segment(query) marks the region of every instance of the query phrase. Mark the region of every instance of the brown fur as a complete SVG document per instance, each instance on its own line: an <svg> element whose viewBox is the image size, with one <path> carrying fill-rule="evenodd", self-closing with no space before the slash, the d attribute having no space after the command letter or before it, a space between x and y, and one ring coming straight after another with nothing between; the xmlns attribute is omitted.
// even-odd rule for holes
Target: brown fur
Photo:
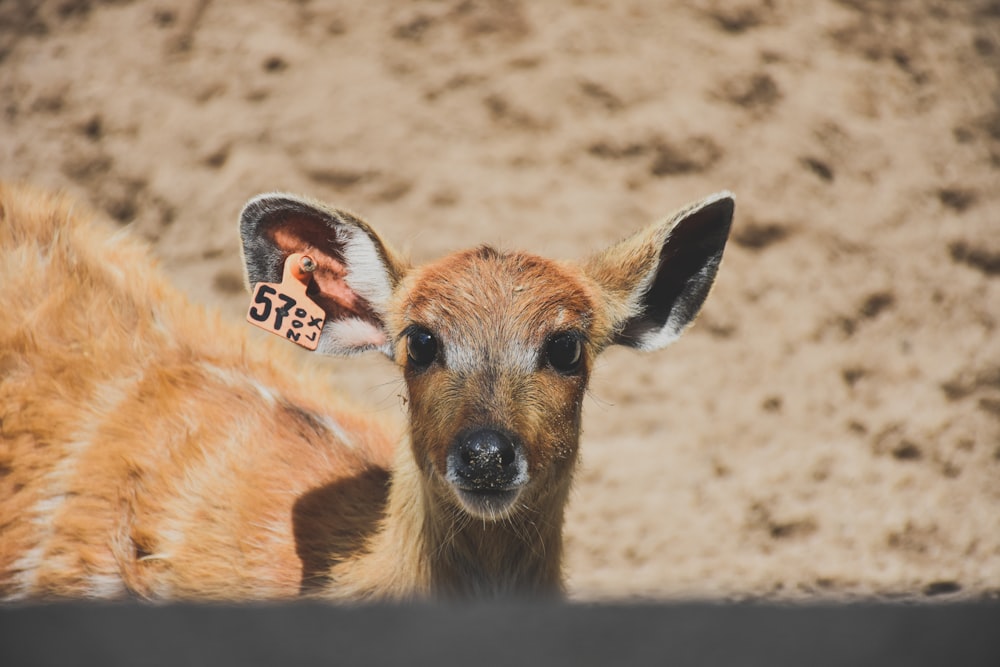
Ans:
<svg viewBox="0 0 1000 667"><path fill-rule="evenodd" d="M84 220L70 202L4 186L0 191L0 301L5 315L0 320L0 594L8 598L43 596L261 598L295 596L335 550L326 527L335 524L356 543L372 530L381 506L395 439L378 424L343 406L343 400L319 390L323 384L279 371L270 359L284 355L248 344L244 334L187 302L161 279L147 251L131 239ZM354 486L341 505L308 500L336 494L332 489ZM333 422L351 442L343 444L327 425Z"/></svg>
<svg viewBox="0 0 1000 667"><path fill-rule="evenodd" d="M562 524L578 448L582 400L595 356L615 341L651 350L669 343L697 311L715 275L733 208L727 196L707 200L684 227L669 219L579 266L485 247L455 254L415 270L399 259L362 220L305 200L266 196L244 210L267 217L261 229L271 245L259 246L255 232L243 232L251 275L273 275L290 251L309 251L319 265L311 290L331 321L354 318L365 325L342 340L361 349L381 349L399 365L408 386L409 438L396 438L302 371L287 373L274 346L260 346L181 297L161 279L144 247L85 219L65 200L0 185L0 467L0 595L9 599L49 596L236 599L315 595L335 600L560 592L562 588ZM529 478L512 505L484 518L468 510L447 478L449 450L468 431L485 428L515 434ZM582 363L573 373L548 366L545 348L552 337L569 331L582 342ZM418 325L433 331L442 346L436 362L422 369L407 363L407 330ZM666 254L681 256L669 272L660 266ZM647 294L668 294L670 303L650 303ZM695 239L667 245L674 234Z"/></svg>

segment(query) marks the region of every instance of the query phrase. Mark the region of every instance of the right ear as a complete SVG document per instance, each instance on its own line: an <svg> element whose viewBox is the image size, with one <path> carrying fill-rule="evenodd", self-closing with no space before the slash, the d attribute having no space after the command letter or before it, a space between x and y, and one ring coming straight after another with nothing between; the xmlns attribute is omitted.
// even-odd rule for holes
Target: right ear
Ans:
<svg viewBox="0 0 1000 667"><path fill-rule="evenodd" d="M240 216L240 232L247 277L252 288L258 282L280 283L282 278L285 260L292 253L306 253L317 263L307 293L324 311L326 316L317 351L328 354L352 354L377 348L391 358L395 354L386 327L389 304L394 291L409 268L380 238L368 224L347 212L329 208L319 202L281 193L259 195L247 203Z"/></svg>

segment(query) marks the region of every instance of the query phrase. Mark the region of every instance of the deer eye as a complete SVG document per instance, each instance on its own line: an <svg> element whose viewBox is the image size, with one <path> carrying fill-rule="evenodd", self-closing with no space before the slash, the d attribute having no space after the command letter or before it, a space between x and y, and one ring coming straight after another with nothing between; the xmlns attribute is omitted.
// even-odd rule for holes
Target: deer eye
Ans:
<svg viewBox="0 0 1000 667"><path fill-rule="evenodd" d="M556 334L548 340L546 347L547 362L557 371L568 374L576 372L579 368L581 360L581 342L578 336L570 333Z"/></svg>
<svg viewBox="0 0 1000 667"><path fill-rule="evenodd" d="M408 333L406 338L407 352L408 359L413 366L420 369L425 368L431 364L435 359L437 355L438 346L437 341L433 334L423 327L413 327Z"/></svg>

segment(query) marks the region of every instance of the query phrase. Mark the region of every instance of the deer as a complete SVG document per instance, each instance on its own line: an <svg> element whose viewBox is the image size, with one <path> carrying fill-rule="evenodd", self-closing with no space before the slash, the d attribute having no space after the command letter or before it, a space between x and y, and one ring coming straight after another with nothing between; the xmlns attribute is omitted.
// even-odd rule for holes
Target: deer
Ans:
<svg viewBox="0 0 1000 667"><path fill-rule="evenodd" d="M321 373L296 361L277 338L256 336L187 298L168 283L146 243L108 225L68 197L5 184L0 187L0 567L0 597L8 601L59 598L166 600L256 600L304 597L335 601L492 598L511 595L563 596L563 526L579 449L583 400L597 355L613 344L650 352L673 343L695 318L712 287L730 230L735 201L728 191L706 197L578 262L481 245L414 267L360 217L305 197L273 192L252 198L240 213L239 230L247 284L257 288L247 319L284 319L277 333L289 339L307 331L318 354L381 353L399 369L404 387L404 429L329 385ZM312 311L284 306L270 285L294 285Z"/></svg>

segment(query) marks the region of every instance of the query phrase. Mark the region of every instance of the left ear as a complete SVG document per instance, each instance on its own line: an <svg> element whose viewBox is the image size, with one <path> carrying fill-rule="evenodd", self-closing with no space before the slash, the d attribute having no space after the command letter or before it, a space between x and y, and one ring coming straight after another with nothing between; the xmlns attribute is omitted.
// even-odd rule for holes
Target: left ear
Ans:
<svg viewBox="0 0 1000 667"><path fill-rule="evenodd" d="M653 225L599 254L583 264L584 272L596 282L603 296L615 333L609 342L645 350L659 349L672 343L695 318L712 286L729 233L734 209L732 193L722 192L702 200L682 210L664 222Z"/></svg>

